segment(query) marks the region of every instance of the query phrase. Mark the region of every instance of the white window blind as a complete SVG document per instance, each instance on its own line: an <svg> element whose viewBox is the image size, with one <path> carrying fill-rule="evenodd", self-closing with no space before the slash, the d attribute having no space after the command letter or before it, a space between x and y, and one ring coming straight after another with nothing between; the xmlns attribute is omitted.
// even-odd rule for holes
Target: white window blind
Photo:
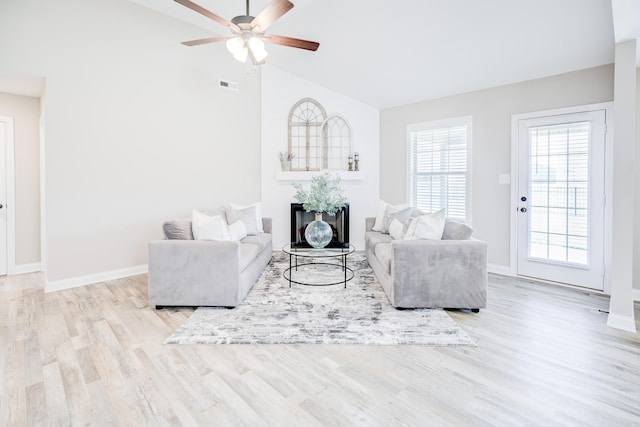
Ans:
<svg viewBox="0 0 640 427"><path fill-rule="evenodd" d="M444 208L447 217L468 221L468 169L467 164L469 136L468 119L461 119L442 126L435 126L429 123L418 125L414 125L409 128L409 134L411 149L410 195L412 205L426 212L434 212Z"/></svg>

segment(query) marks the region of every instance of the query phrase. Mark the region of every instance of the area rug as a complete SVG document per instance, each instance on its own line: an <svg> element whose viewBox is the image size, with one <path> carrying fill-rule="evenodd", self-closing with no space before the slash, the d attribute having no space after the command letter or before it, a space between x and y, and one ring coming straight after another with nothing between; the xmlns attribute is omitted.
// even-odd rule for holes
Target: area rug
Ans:
<svg viewBox="0 0 640 427"><path fill-rule="evenodd" d="M336 344L454 346L475 346L474 342L443 309L420 309L398 310L391 306L381 286L376 280L362 253L354 253L348 257L348 266L354 270L355 275L345 288L342 284L329 286L306 286L293 283L291 289L287 280L283 278L283 271L290 265L288 256L280 252L274 252L273 258L241 305L233 309L204 307L198 308L180 328L166 340L164 344ZM298 268L293 280L304 281L322 280L329 282L343 274L339 267L316 265Z"/></svg>

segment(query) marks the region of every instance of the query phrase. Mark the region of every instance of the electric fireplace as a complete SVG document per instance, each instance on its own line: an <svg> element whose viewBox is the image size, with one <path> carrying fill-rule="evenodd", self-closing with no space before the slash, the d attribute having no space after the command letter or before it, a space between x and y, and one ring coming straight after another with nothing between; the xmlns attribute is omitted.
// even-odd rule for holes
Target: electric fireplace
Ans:
<svg viewBox="0 0 640 427"><path fill-rule="evenodd" d="M348 203L334 215L322 214L322 219L330 225L333 231L333 236L331 241L326 248L349 248L349 205ZM312 248L305 240L304 233L306 226L311 222L315 220L315 213L305 211L300 203L291 203L291 248Z"/></svg>

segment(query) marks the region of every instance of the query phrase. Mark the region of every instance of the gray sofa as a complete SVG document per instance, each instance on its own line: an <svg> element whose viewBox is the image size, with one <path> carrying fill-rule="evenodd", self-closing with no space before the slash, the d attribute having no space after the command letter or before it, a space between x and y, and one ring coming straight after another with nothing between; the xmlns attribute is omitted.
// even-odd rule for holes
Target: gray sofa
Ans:
<svg viewBox="0 0 640 427"><path fill-rule="evenodd" d="M487 243L475 239L459 240L395 240L389 235L373 230L375 218L366 218L365 247L367 260L392 305L397 308L467 308L476 312L485 307L487 298Z"/></svg>
<svg viewBox="0 0 640 427"><path fill-rule="evenodd" d="M165 306L213 306L236 307L241 303L272 257L272 222L270 218L262 218L264 232L246 237L239 241L192 240L189 220L177 221L164 224L165 237L174 233L168 233L168 226L188 227L188 233L183 233L185 239L168 239L149 242L149 304L157 308Z"/></svg>

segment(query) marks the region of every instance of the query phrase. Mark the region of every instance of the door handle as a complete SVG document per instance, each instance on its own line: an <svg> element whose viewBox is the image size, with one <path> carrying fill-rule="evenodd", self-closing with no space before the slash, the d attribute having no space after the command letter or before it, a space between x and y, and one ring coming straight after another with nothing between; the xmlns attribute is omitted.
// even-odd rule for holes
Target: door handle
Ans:
<svg viewBox="0 0 640 427"><path fill-rule="evenodd" d="M520 212L525 213L527 212L527 209L525 207L521 207L523 208L520 208Z"/></svg>
<svg viewBox="0 0 640 427"><path fill-rule="evenodd" d="M4 208L3 207L2 203L1 205L0 203L0 209Z"/></svg>

